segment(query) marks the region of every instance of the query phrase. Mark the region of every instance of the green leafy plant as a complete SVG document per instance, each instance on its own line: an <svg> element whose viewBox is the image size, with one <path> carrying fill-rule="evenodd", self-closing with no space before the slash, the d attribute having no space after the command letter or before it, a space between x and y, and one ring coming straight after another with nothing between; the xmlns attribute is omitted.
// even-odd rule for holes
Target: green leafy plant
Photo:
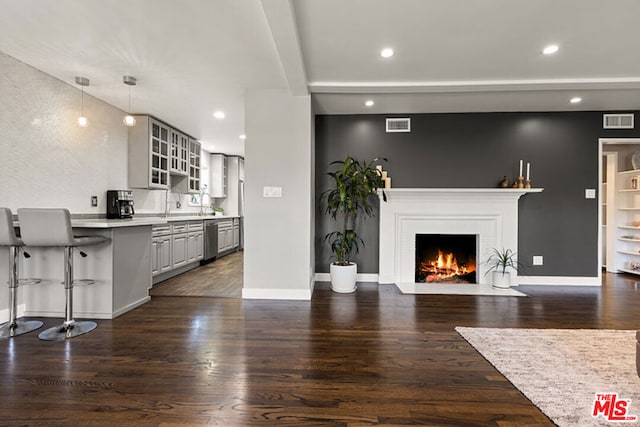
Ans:
<svg viewBox="0 0 640 427"><path fill-rule="evenodd" d="M349 156L343 161L335 161L329 164L337 169L327 173L332 180L332 188L323 193L322 197L326 202L325 212L334 220L343 220L341 229L327 234L324 239L329 242L336 265L350 265L352 256L359 252L359 248L364 245L364 241L358 236L355 230L357 219L360 214L366 217L371 217L374 213L374 206L373 201L379 188L384 188L384 181L376 167L381 162L387 160L377 158L370 162L361 162ZM383 190L383 200L386 201L386 195Z"/></svg>
<svg viewBox="0 0 640 427"><path fill-rule="evenodd" d="M523 267L521 263L517 261L517 253L509 249L505 249L499 250L493 247L491 255L490 255L485 263L491 267L484 273L486 274L492 271L496 271L500 272L504 275L506 272L507 268L513 268L516 272Z"/></svg>

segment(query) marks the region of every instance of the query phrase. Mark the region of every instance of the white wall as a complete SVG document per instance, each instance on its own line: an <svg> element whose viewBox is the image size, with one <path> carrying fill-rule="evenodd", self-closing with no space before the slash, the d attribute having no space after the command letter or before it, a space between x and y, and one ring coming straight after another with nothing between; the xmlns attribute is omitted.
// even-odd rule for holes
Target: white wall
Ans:
<svg viewBox="0 0 640 427"><path fill-rule="evenodd" d="M22 207L67 207L73 214L83 213L106 214L106 190L111 189L127 189L127 128L121 123L124 112L85 93L85 114L91 123L85 128L79 127L76 121L81 109L81 91L72 83L73 76L69 77L70 82L63 82L0 52L0 153L0 206L15 209ZM134 190L136 212L142 213L164 213L165 191ZM188 207L188 195L171 194L172 212L197 212L199 207ZM207 170L203 172L204 182L208 182L208 154L202 161ZM98 196L99 207L91 207L90 199L92 195ZM182 210L175 210L175 199L182 201Z"/></svg>
<svg viewBox="0 0 640 427"><path fill-rule="evenodd" d="M313 197L312 166L312 116L309 96L292 97L288 90L274 90L249 90L245 99L245 129L248 137L245 143L245 180L246 200L245 223L244 278L243 298L310 299L312 291L312 210ZM282 198L263 198L263 186L282 187Z"/></svg>

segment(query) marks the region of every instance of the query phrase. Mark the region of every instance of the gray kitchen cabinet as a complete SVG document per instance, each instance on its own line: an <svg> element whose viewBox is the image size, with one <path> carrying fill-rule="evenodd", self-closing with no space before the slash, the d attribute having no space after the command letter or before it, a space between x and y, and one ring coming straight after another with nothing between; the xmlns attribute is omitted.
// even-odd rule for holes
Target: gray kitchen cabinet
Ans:
<svg viewBox="0 0 640 427"><path fill-rule="evenodd" d="M203 252L204 248L203 245L204 241L203 238L204 232L203 221L198 221L196 222L189 222L187 228L188 232L187 236L188 258L187 262L192 262L197 261L203 259Z"/></svg>
<svg viewBox="0 0 640 427"><path fill-rule="evenodd" d="M159 269L158 274L166 272L171 270L172 268L171 240L169 236L159 239L157 243L158 245L158 257Z"/></svg>
<svg viewBox="0 0 640 427"><path fill-rule="evenodd" d="M211 187L209 192L211 197L220 198L227 197L227 187L228 181L227 177L228 171L228 160L226 155L222 154L211 154L210 159L210 177Z"/></svg>
<svg viewBox="0 0 640 427"><path fill-rule="evenodd" d="M172 253L172 268L177 268L186 264L188 257L187 234L187 223L175 223L171 225L172 231L171 237Z"/></svg>
<svg viewBox="0 0 640 427"><path fill-rule="evenodd" d="M171 148L170 171L171 174L186 176L189 171L190 149L190 138L182 133L172 128L171 133Z"/></svg>
<svg viewBox="0 0 640 427"><path fill-rule="evenodd" d="M161 224L152 226L152 275L156 276L181 267L190 263L200 261L203 257L203 221L189 221L187 222L178 222L171 224Z"/></svg>
<svg viewBox="0 0 640 427"><path fill-rule="evenodd" d="M188 185L188 189L190 193L197 193L200 191L201 175L200 165L201 149L201 143L193 139L189 139L189 168Z"/></svg>
<svg viewBox="0 0 640 427"><path fill-rule="evenodd" d="M240 245L240 227L239 218L234 218L233 223L233 248L238 248Z"/></svg>
<svg viewBox="0 0 640 427"><path fill-rule="evenodd" d="M169 167L171 155L169 147L172 129L167 125L149 116L136 116L137 124L128 129L128 173L129 187L135 188L158 189L168 189L170 184L169 177Z"/></svg>
<svg viewBox="0 0 640 427"><path fill-rule="evenodd" d="M220 253L228 251L233 249L233 219L226 219L219 221L218 226L218 252Z"/></svg>
<svg viewBox="0 0 640 427"><path fill-rule="evenodd" d="M171 235L170 237L171 230L169 225L161 224L163 225L157 225L152 227L152 249L151 253L152 275L157 275L169 271L172 267L171 244Z"/></svg>

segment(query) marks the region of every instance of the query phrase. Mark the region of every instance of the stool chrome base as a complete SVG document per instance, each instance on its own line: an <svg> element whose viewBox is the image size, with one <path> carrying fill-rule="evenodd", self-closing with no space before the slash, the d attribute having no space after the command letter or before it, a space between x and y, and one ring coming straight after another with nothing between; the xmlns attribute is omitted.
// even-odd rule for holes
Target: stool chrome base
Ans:
<svg viewBox="0 0 640 427"><path fill-rule="evenodd" d="M89 332L93 330L98 326L94 321L73 321L68 323L66 322L60 325L48 329L42 332L37 337L42 340L62 340L75 337Z"/></svg>
<svg viewBox="0 0 640 427"><path fill-rule="evenodd" d="M0 339L3 339L13 337L20 335L39 329L43 325L43 321L33 320L27 320L18 319L11 325L8 321L0 327Z"/></svg>

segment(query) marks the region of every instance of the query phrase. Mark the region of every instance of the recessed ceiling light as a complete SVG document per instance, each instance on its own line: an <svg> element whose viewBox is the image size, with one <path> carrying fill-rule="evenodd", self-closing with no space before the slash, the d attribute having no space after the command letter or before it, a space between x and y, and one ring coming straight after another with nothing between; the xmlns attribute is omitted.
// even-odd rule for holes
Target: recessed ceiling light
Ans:
<svg viewBox="0 0 640 427"><path fill-rule="evenodd" d="M559 50L559 46L557 45L547 45L542 51L542 53L546 55L550 55L555 53Z"/></svg>
<svg viewBox="0 0 640 427"><path fill-rule="evenodd" d="M368 100L366 101L365 102L365 106L370 107L371 107L375 104L373 100Z"/></svg>
<svg viewBox="0 0 640 427"><path fill-rule="evenodd" d="M225 117L225 113L222 111L217 111L213 113L213 116L218 119L224 119Z"/></svg>
<svg viewBox="0 0 640 427"><path fill-rule="evenodd" d="M389 48L385 48L381 50L380 55L384 58L388 58L394 55L394 53L393 49Z"/></svg>
<svg viewBox="0 0 640 427"><path fill-rule="evenodd" d="M581 97L574 97L570 99L570 103L575 104L579 103L583 100L582 99Z"/></svg>
<svg viewBox="0 0 640 427"><path fill-rule="evenodd" d="M243 140L247 139L246 138L246 135L244 134L242 134L238 137Z"/></svg>

